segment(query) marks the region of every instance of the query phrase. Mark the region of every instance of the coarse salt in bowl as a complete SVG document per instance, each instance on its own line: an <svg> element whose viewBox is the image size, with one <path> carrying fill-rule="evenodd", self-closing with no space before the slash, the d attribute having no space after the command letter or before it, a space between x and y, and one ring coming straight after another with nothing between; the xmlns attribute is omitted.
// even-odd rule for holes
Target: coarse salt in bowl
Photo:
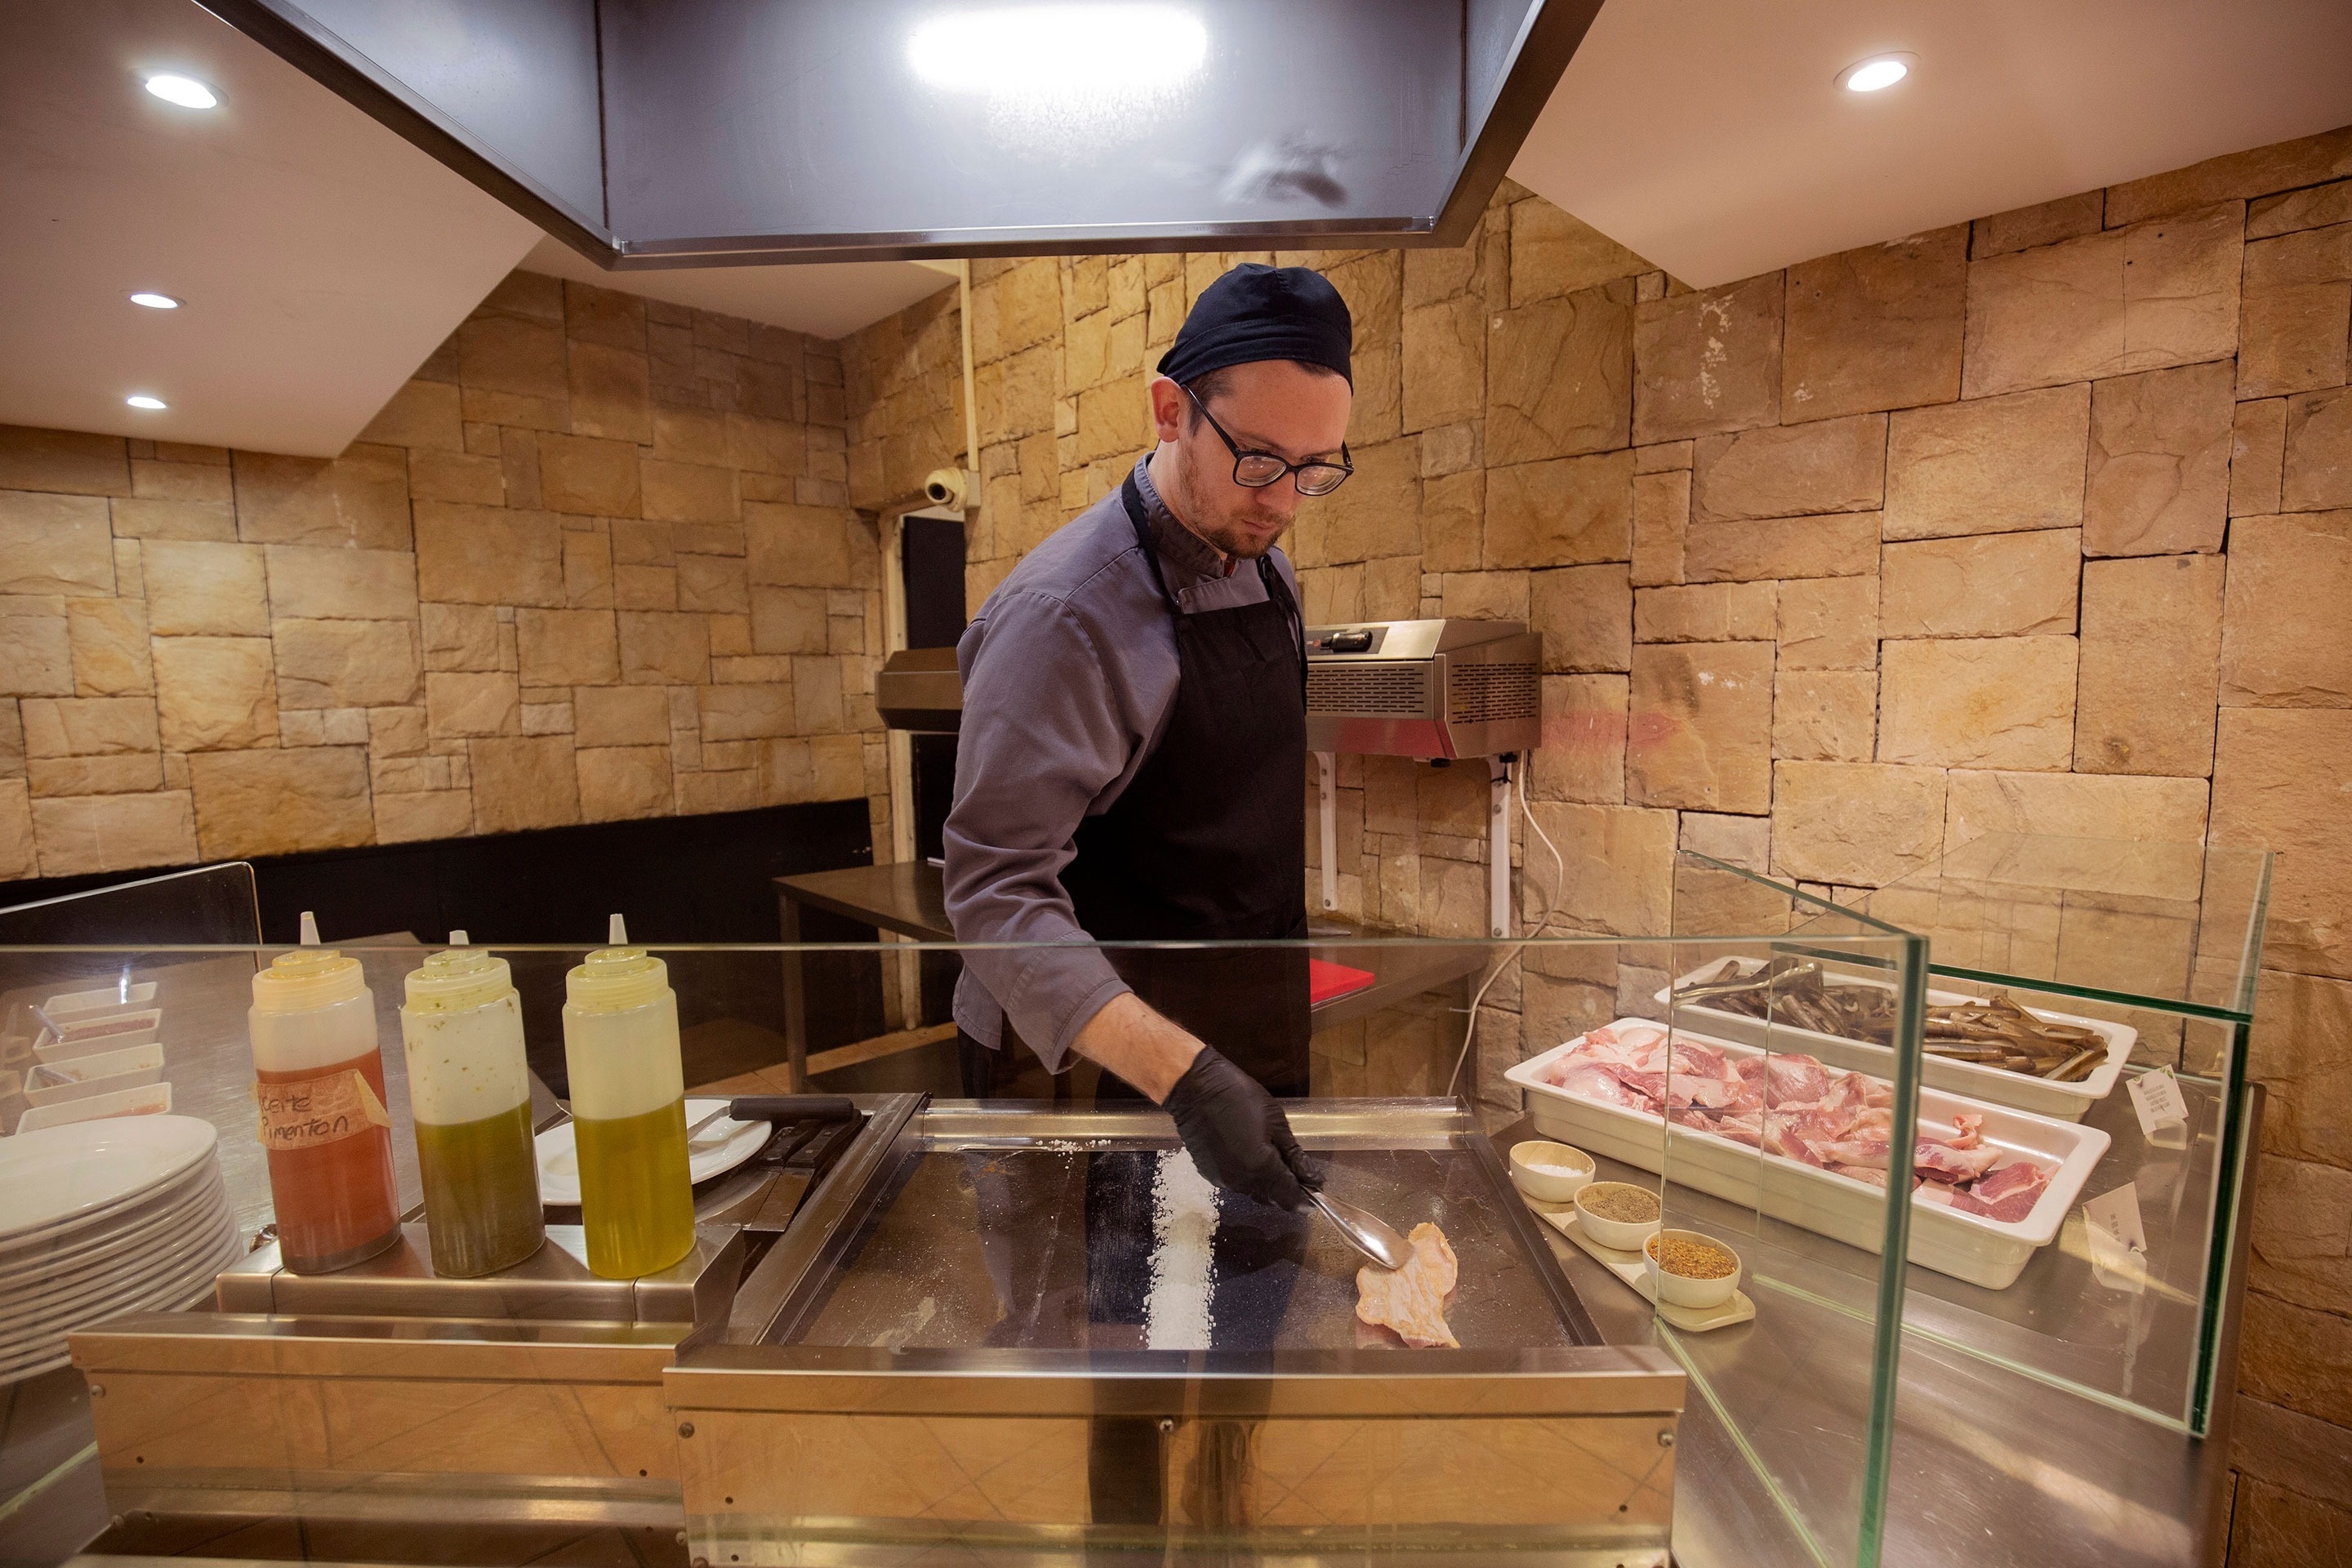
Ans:
<svg viewBox="0 0 2352 1568"><path fill-rule="evenodd" d="M1509 1152L1510 1173L1515 1185L1528 1197L1542 1203L1563 1204L1571 1202L1576 1193L1592 1180L1597 1170L1591 1156L1569 1145L1543 1140L1529 1140L1514 1144Z"/></svg>

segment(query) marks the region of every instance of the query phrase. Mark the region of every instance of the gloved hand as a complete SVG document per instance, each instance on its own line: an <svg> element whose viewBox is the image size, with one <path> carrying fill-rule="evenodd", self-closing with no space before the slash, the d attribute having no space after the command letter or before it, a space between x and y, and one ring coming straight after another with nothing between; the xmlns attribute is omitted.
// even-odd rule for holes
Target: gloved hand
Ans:
<svg viewBox="0 0 2352 1568"><path fill-rule="evenodd" d="M1181 1140L1202 1173L1213 1184L1286 1210L1297 1211L1308 1207L1307 1191L1322 1186L1323 1173L1300 1148L1279 1105L1265 1089L1216 1051L1204 1046L1161 1102L1175 1121Z"/></svg>

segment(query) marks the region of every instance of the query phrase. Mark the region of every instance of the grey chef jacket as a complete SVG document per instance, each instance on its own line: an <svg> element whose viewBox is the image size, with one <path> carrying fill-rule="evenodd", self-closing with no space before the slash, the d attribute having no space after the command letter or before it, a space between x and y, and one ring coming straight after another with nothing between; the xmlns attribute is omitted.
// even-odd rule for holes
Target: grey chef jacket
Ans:
<svg viewBox="0 0 2352 1568"><path fill-rule="evenodd" d="M1153 579L1117 488L1024 556L973 617L957 647L963 692L954 800L944 831L945 906L959 942L1083 943L1088 940L1059 880L1082 818L1104 813L1117 801L1160 743L1177 692L1179 663L1172 615ZM1129 989L1097 950L1068 945L1055 951L968 951L954 995L954 1021L976 1040L999 1047L1005 1016L1051 1071L1061 1071L1078 1030L1108 1001ZM1187 612L1219 611L1265 601L1268 593L1257 570L1239 570L1169 513L1139 458L1134 469L1169 590ZM1278 548L1271 556L1297 604L1296 573Z"/></svg>

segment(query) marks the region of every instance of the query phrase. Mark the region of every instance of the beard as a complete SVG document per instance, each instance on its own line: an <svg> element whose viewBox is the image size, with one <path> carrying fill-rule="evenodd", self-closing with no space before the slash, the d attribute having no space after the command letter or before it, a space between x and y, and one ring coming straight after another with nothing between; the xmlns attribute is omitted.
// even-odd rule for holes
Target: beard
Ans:
<svg viewBox="0 0 2352 1568"><path fill-rule="evenodd" d="M1183 493L1181 519L1192 531L1230 557L1245 562L1261 558L1271 549L1289 525L1289 521L1272 510L1245 501L1235 507L1219 508L1205 500L1188 479L1179 487Z"/></svg>

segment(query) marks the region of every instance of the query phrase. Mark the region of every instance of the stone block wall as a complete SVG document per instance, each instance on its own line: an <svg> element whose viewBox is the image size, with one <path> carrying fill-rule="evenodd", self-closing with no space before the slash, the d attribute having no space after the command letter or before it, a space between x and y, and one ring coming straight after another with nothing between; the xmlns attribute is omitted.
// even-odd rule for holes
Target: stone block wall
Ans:
<svg viewBox="0 0 2352 1568"><path fill-rule="evenodd" d="M821 799L868 798L878 844L888 843L887 765L870 694L882 637L876 530L849 509L843 365L835 346L781 330L519 271L494 291L341 457L330 461L45 430L0 428L0 879L57 876Z"/></svg>
<svg viewBox="0 0 2352 1568"><path fill-rule="evenodd" d="M983 494L971 528L969 598L975 606L1028 548L1112 486L1150 439L1143 385L1197 292L1236 260L1297 262L1320 268L1349 300L1358 334L1351 484L1305 510L1290 540L1311 621L1459 615L1526 618L1545 634L1546 742L1528 776L1534 813L1566 858L1570 926L1638 937L1668 931L1678 844L1844 896L1895 879L1978 834L2003 830L2266 845L2279 852L2252 1072L2271 1086L2243 1357L2239 1540L2257 1560L2352 1531L2352 129L1808 262L1696 292L1507 181L1462 249L1076 258L974 262L971 308ZM1346 911L1405 928L1472 934L1483 924L1485 769L1343 759L1337 867ZM905 378L954 374L938 300L846 345L887 397L852 398L852 483L873 506L961 447L947 388L918 395ZM1659 971L1544 964L1497 982L1481 1027L1482 1080L1661 984ZM1517 847L1542 887L1549 857Z"/></svg>

